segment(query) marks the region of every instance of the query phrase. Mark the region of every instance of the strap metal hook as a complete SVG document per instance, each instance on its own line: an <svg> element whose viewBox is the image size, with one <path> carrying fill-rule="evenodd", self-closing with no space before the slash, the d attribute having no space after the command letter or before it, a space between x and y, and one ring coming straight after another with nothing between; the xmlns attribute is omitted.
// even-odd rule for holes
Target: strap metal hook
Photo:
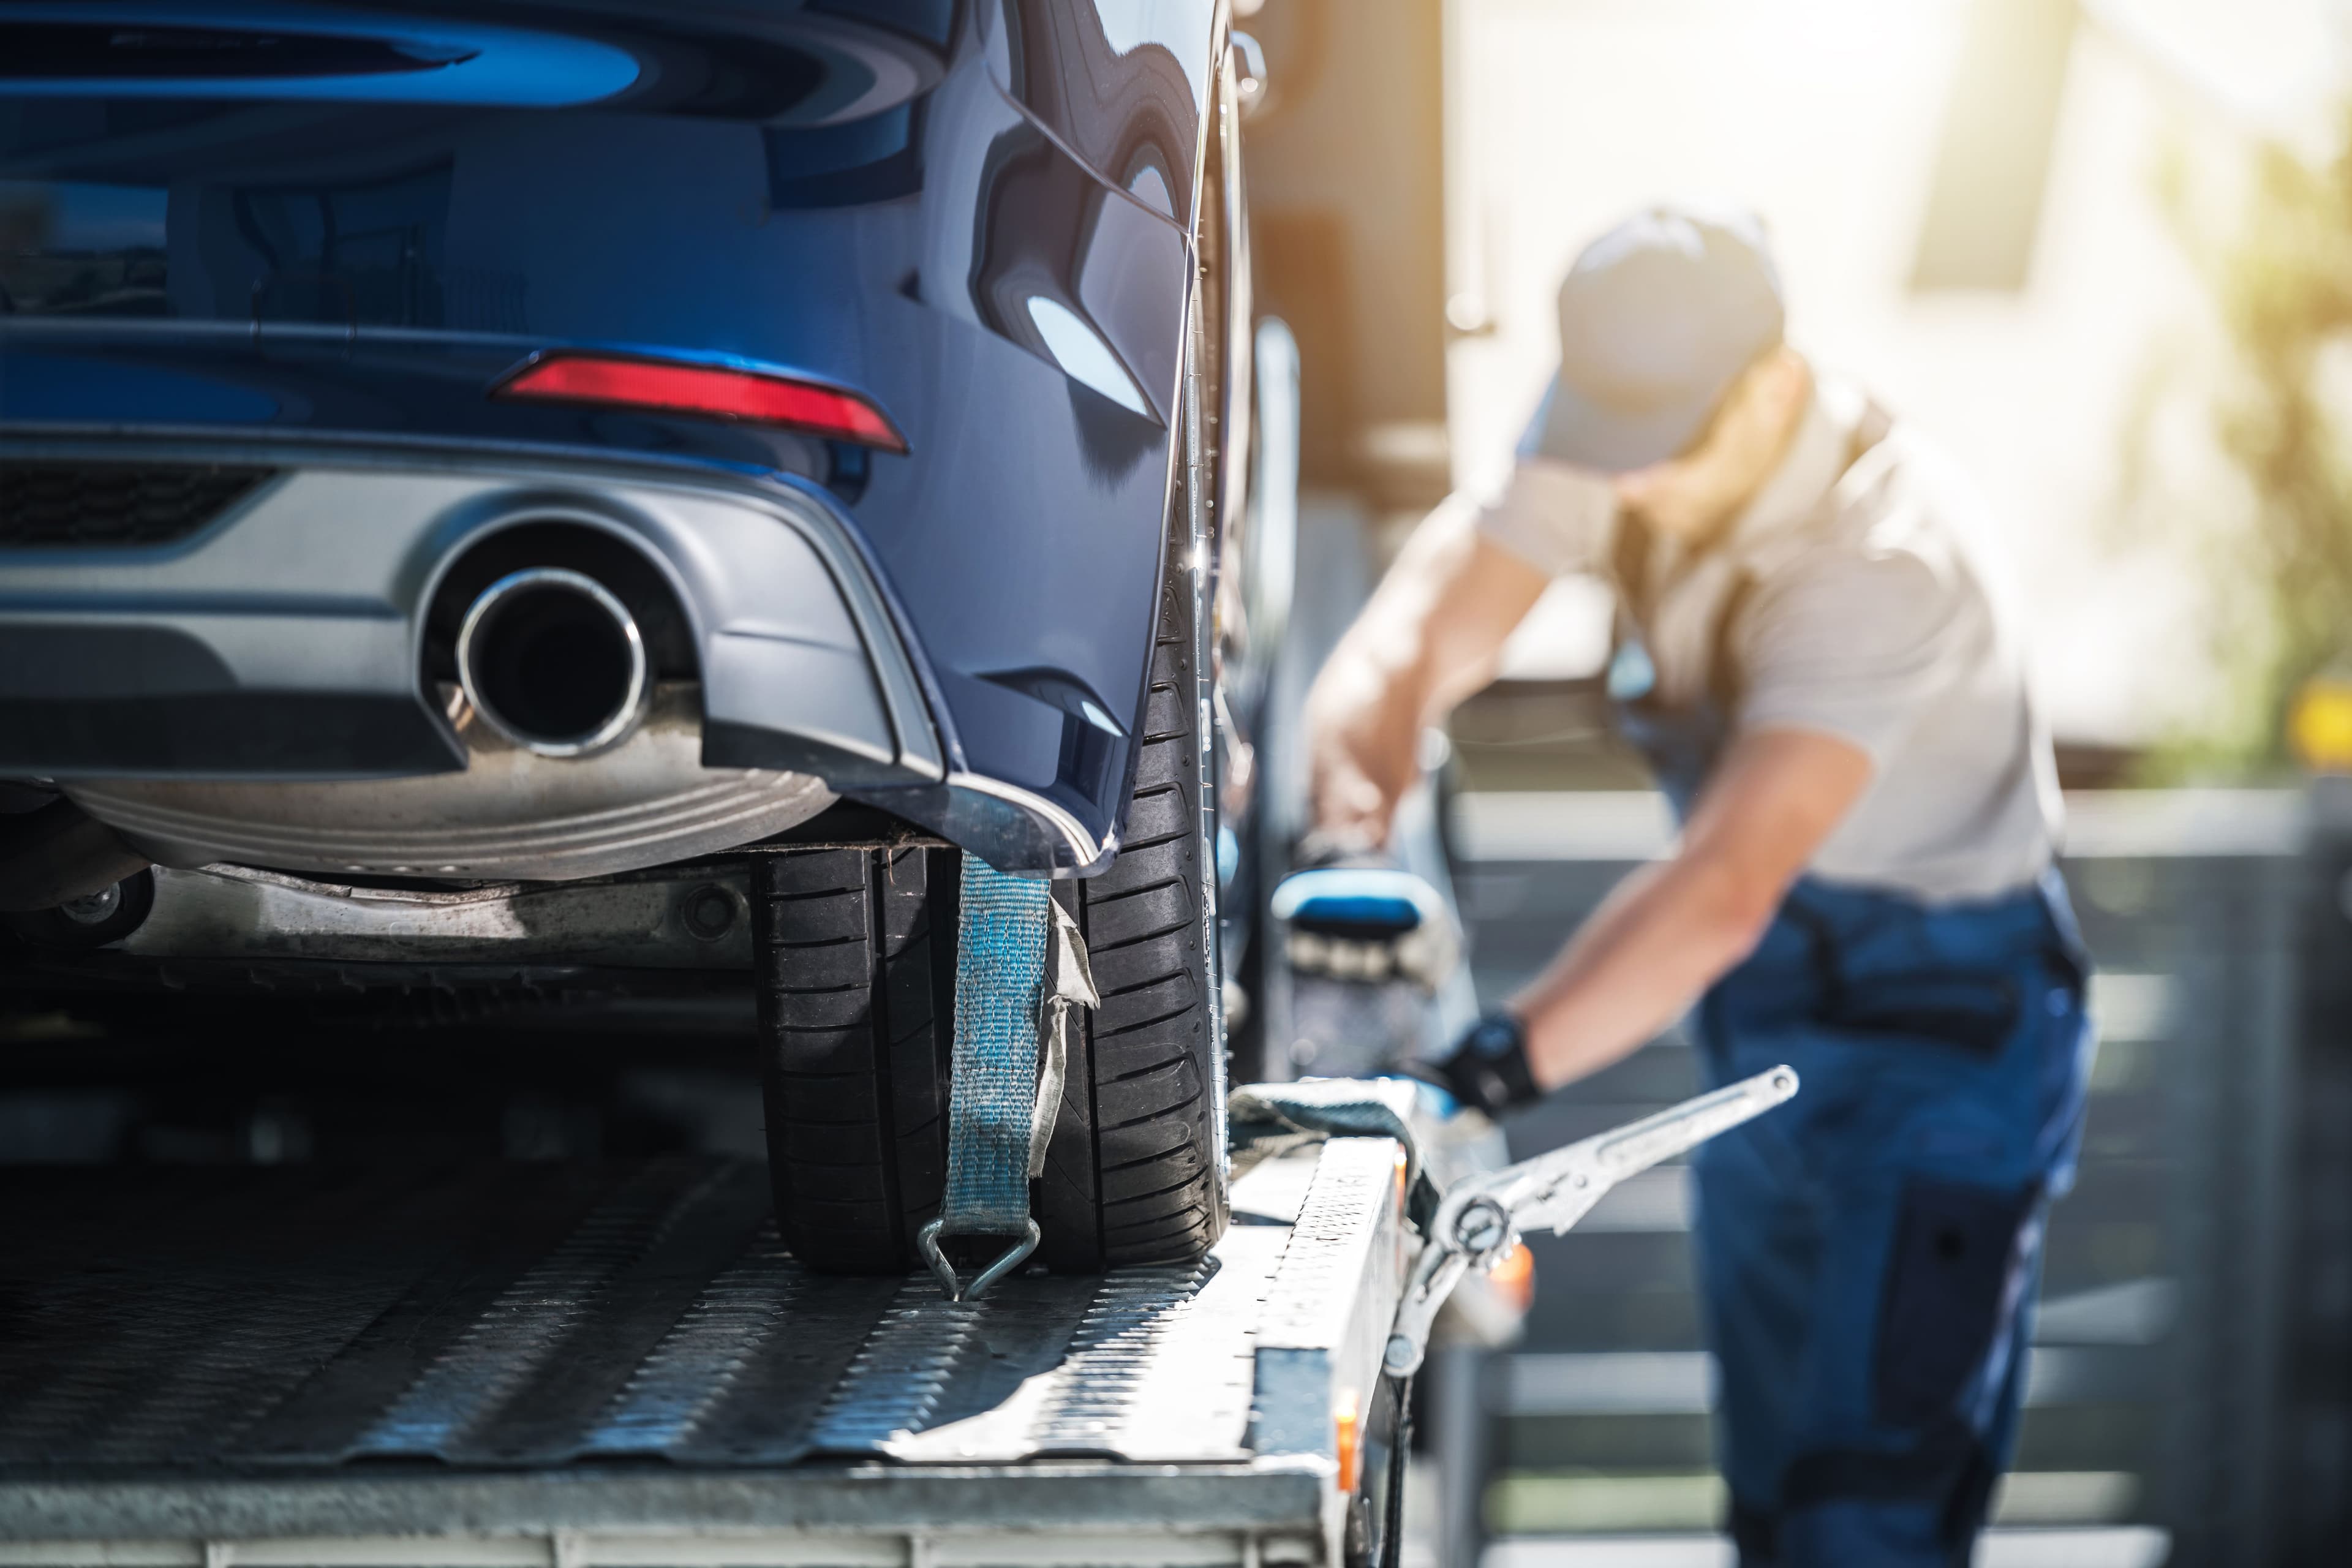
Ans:
<svg viewBox="0 0 2352 1568"><path fill-rule="evenodd" d="M921 1228L917 1240L929 1268L950 1300L979 1300L995 1283L1019 1267L1036 1250L1041 1239L1041 1229L1034 1217L1025 1221L1025 1231L1005 1252L980 1271L968 1287L964 1285L941 1250L940 1242L944 1221L935 1218Z"/></svg>

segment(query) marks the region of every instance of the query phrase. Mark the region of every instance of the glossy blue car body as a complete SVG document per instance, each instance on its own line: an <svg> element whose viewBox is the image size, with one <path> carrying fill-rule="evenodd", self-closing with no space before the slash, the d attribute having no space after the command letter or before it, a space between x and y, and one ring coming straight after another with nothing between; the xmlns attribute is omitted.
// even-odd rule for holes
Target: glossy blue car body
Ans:
<svg viewBox="0 0 2352 1568"><path fill-rule="evenodd" d="M1024 872L1086 873L1116 853L1166 550L1200 205L1228 199L1202 182L1226 26L1220 0L826 0L749 4L185 5L0 3L0 461L143 456L433 475L497 474L500 486L648 486L788 513L837 581L874 679L886 727L862 741L794 717L795 627L759 623L756 584L687 524L653 524L712 681L725 650L772 660L703 733L707 765L798 767ZM421 774L465 763L415 665L425 602L441 563L490 521L455 504L385 548L378 574L336 592L328 568L231 580L183 566L227 536L236 516L154 549L0 548L0 777L331 778ZM864 395L906 435L905 455L741 420L499 400L490 391L534 355L578 348L803 376ZM341 656L256 662L237 651L264 622L326 649L383 646L405 660L397 681ZM323 549L367 517L318 517Z"/></svg>

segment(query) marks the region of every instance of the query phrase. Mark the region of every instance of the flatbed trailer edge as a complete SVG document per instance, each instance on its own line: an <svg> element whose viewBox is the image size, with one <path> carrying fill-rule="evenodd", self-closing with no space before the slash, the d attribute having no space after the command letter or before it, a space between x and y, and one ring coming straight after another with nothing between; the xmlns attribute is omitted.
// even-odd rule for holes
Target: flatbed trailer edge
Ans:
<svg viewBox="0 0 2352 1568"><path fill-rule="evenodd" d="M120 1184L0 1191L15 1247L0 1250L0 1307L28 1331L0 1337L0 1565L138 1563L290 1568L1078 1568L1078 1564L1360 1568L1398 1560L1407 1395L1437 1311L1467 1268L1498 1260L1522 1229L1567 1230L1617 1182L1786 1101L1799 1086L1784 1066L1522 1163L1426 1186L1402 1112L1377 1089L1337 1080L1235 1094L1286 1128L1233 1186L1233 1225L1202 1262L1083 1279L1030 1274L950 1300L929 1279L855 1280L808 1275L779 1246L757 1166L680 1156L486 1205L479 1184L234 1173L209 1187L191 1180L126 1214ZM453 1232L476 1251L449 1258Z"/></svg>
<svg viewBox="0 0 2352 1568"><path fill-rule="evenodd" d="M540 1367L505 1367L482 1353L483 1329L540 1307L509 1287L380 1409L342 1423L333 1455L258 1451L274 1415L223 1393L216 1431L205 1433L202 1410L156 1419L120 1378L83 1377L90 1422L42 1422L39 1398L0 1411L0 1564L273 1564L287 1568L717 1568L1117 1564L1332 1564L1373 1554L1394 1415L1382 1396L1381 1356L1413 1245L1403 1215L1403 1151L1385 1138L1342 1138L1265 1160L1234 1184L1235 1221L1204 1268L1131 1270L1087 1282L1012 1279L982 1302L946 1302L924 1276L891 1292L832 1390L806 1405L808 1429L767 1451L801 1454L785 1463L712 1462L711 1427L759 1415L737 1409L758 1381L734 1356L665 1356L719 1291L741 1297L751 1275L721 1269L693 1293L694 1304L624 1376L584 1365L617 1386L553 1464L484 1463L463 1436L501 1417L495 1401L464 1405L465 1388L542 1386L551 1348L539 1333L487 1335ZM977 1409L950 1399L963 1363L991 1355L992 1325L1023 1319L1034 1340L1044 1290L1091 1294L1051 1364ZM464 1384L446 1395L473 1413L436 1452L381 1441L384 1430L416 1431L418 1386L471 1352ZM570 1346L615 1342L595 1319L629 1292L630 1263L605 1275L562 1335ZM646 1443L630 1448L627 1404L664 1377L663 1407L703 1414L666 1426L636 1420ZM349 1347L306 1373L277 1409L332 1379ZM161 1384L208 1385L188 1367L155 1366ZM779 1309L752 1360L790 1332L790 1314ZM176 1347L188 1358L219 1361L217 1335ZM124 1429L167 1431L144 1452L120 1440ZM44 1281L10 1280L38 1305Z"/></svg>

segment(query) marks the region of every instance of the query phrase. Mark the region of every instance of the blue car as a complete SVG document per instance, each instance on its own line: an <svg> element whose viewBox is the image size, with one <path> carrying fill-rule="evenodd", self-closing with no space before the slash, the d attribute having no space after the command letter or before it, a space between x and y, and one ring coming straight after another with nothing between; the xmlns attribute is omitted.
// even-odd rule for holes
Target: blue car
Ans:
<svg viewBox="0 0 2352 1568"><path fill-rule="evenodd" d="M97 1017L392 1018L757 1019L779 1219L803 1261L834 1271L904 1270L940 1199L961 858L1055 883L1085 935L1102 999L1077 1044L1035 1204L1047 1262L1070 1270L1198 1256L1223 1226L1217 782L1233 757L1216 672L1247 450L1250 323L1227 18L1223 0L470 0L0 3L0 904L7 987Z"/></svg>

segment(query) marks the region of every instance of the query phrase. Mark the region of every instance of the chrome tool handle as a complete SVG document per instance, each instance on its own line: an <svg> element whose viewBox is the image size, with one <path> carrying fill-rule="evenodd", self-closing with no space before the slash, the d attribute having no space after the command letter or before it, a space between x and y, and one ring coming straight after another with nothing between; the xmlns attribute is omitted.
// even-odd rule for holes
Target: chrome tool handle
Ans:
<svg viewBox="0 0 2352 1568"><path fill-rule="evenodd" d="M1384 1370L1396 1376L1407 1375L1419 1368L1434 1317L1472 1262L1491 1268L1528 1229L1563 1232L1583 1217L1609 1189L1626 1177L1657 1164L1790 1100L1800 1087L1794 1068L1780 1066L1631 1123L1530 1160L1454 1184L1441 1203L1405 1289L1384 1352Z"/></svg>
<svg viewBox="0 0 2352 1568"><path fill-rule="evenodd" d="M1514 1167L1526 1173L1513 1184L1512 1220L1516 1230L1563 1232L1584 1216L1603 1193L1623 1179L1679 1154L1788 1100L1797 1092L1798 1078L1793 1068L1782 1066Z"/></svg>

